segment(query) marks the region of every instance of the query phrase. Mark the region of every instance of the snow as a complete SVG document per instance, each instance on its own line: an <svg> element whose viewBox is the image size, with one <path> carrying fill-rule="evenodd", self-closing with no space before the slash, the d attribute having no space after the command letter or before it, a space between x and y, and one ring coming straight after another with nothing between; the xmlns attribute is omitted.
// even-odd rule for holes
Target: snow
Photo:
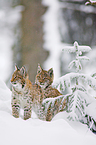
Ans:
<svg viewBox="0 0 96 145"><path fill-rule="evenodd" d="M44 33L44 43L43 48L49 51L50 52L50 56L48 58L44 63L44 69L48 69L52 67L53 67L55 73L54 75L54 79L58 79L56 78L60 77L60 62L59 60L61 52L60 50L62 50L62 44L60 38L59 28L58 23L58 16L59 4L58 0L42 0L42 4L49 7L48 8L48 9L46 13L42 16L42 20L44 21L43 29Z"/></svg>
<svg viewBox="0 0 96 145"><path fill-rule="evenodd" d="M96 100L94 100L88 107L86 111L86 113L90 115L90 116L94 116L95 121L96 119Z"/></svg>
<svg viewBox="0 0 96 145"><path fill-rule="evenodd" d="M75 145L79 144L86 145L84 144L90 145L90 144L94 145L96 141L96 136L90 130L89 131L87 126L75 121L74 122L70 121L67 119L68 113L65 112L59 113L55 116L51 122L43 121L39 120L34 112L32 112L33 114L31 118L25 121L22 117L22 110L19 118L14 118L11 114L11 92L9 88L7 88L6 84L2 81L0 79L0 144L3 145L18 145L16 144L21 145L21 144L26 145L26 144L30 145L34 144L35 145L41 145L39 144L46 145L54 145L52 144L58 145L58 144L62 145L66 144L67 145L73 144Z"/></svg>
<svg viewBox="0 0 96 145"><path fill-rule="evenodd" d="M21 13L20 13L23 9L23 7L22 6L18 6L14 8L7 8L7 6L5 10L5 8L0 9L0 33L1 31L0 36L0 78L5 81L9 81L8 80L10 76L12 71L13 59L13 55L12 48L15 43L16 39L16 34L14 34L14 30L16 29L16 26L21 19Z"/></svg>

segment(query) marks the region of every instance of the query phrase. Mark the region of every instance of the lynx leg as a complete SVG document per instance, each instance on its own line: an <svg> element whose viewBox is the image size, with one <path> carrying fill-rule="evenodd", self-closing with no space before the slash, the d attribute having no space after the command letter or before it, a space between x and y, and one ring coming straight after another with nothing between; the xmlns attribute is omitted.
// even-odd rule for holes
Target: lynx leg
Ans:
<svg viewBox="0 0 96 145"><path fill-rule="evenodd" d="M20 105L16 98L14 98L16 97L12 98L11 107L12 105L12 116L16 117L14 118L19 118L20 106Z"/></svg>
<svg viewBox="0 0 96 145"><path fill-rule="evenodd" d="M24 111L24 120L26 120L30 118L31 118L32 108L26 108L25 106Z"/></svg>
<svg viewBox="0 0 96 145"><path fill-rule="evenodd" d="M16 104L14 105L12 105L12 116L16 117L14 118L19 118L20 106Z"/></svg>
<svg viewBox="0 0 96 145"><path fill-rule="evenodd" d="M48 110L47 109L46 121L51 121L52 119L52 112L51 105L50 103Z"/></svg>

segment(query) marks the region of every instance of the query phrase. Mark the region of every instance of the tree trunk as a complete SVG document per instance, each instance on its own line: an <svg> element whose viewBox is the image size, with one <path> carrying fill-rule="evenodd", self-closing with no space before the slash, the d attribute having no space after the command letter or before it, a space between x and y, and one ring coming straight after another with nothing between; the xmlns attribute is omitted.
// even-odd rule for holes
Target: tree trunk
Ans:
<svg viewBox="0 0 96 145"><path fill-rule="evenodd" d="M21 4L25 7L25 9L22 13L21 29L22 29L21 47L21 65L25 65L27 67L30 80L34 82L37 69L37 64L40 63L42 65L46 58L47 58L48 54L49 53L44 50L43 49L43 32L42 27L43 23L41 19L46 9L41 4L41 0L21 0Z"/></svg>

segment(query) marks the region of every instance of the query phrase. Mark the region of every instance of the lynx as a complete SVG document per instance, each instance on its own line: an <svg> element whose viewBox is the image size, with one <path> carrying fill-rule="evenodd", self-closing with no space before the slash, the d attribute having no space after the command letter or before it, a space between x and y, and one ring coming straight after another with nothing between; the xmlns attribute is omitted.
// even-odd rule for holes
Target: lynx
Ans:
<svg viewBox="0 0 96 145"><path fill-rule="evenodd" d="M11 102L12 108L12 115L17 118L19 117L20 108L24 109L24 120L25 120L31 117L32 103L33 105L32 99L33 101L32 94L32 85L29 79L28 80L28 75L25 71L25 69L23 66L20 70L17 66L15 66L15 70L12 76L11 82L12 84L12 98Z"/></svg>
<svg viewBox="0 0 96 145"><path fill-rule="evenodd" d="M51 121L54 116L58 113L65 110L67 107L68 98L60 93L57 89L53 88L52 87L53 79L54 75L53 74L53 70L52 68L47 71L42 69L39 63L38 65L37 74L36 76L35 83L39 85L42 89L42 91L44 95L43 98L44 96L43 100L42 105L44 109L43 109L45 113L46 119L47 121Z"/></svg>
<svg viewBox="0 0 96 145"><path fill-rule="evenodd" d="M12 76L11 82L12 84L12 98L11 102L12 110L12 115L17 118L19 117L20 108L24 109L24 120L31 118L32 110L33 109L36 114L37 114L38 118L42 120L51 121L52 119L58 112L66 110L66 106L67 101L66 96L62 95L57 89L51 87L51 85L53 81L53 69L49 69L48 71L43 70L40 66L39 64L38 67L36 78L36 83L34 84L33 85L29 79L28 74L24 66L20 69L16 66L15 65L15 70ZM42 80L40 79L41 77L42 79Z"/></svg>

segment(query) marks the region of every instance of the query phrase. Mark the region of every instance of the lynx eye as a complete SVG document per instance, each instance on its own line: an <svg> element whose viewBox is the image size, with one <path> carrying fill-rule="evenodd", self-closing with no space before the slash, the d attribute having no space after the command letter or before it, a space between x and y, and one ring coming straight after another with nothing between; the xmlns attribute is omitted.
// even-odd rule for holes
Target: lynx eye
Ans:
<svg viewBox="0 0 96 145"><path fill-rule="evenodd" d="M14 76L14 80L16 77L18 76Z"/></svg>

